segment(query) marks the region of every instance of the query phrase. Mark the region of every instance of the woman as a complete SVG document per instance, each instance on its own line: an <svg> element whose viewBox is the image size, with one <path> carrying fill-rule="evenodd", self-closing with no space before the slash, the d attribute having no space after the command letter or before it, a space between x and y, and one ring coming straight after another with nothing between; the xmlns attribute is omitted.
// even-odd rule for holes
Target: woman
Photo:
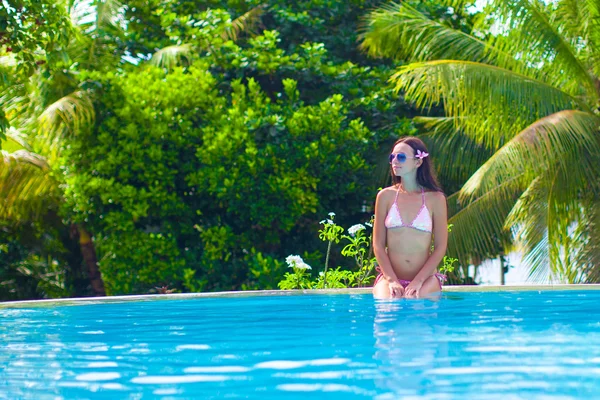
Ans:
<svg viewBox="0 0 600 400"><path fill-rule="evenodd" d="M373 247L380 273L375 282L373 293L376 298L409 298L424 297L441 291L442 282L447 277L437 273L437 268L446 253L448 235L447 226L447 210L446 199L433 173L431 164L425 144L417 137L403 137L396 142L389 157L393 182L393 186L381 190L376 197ZM434 250L430 251L433 237Z"/></svg>

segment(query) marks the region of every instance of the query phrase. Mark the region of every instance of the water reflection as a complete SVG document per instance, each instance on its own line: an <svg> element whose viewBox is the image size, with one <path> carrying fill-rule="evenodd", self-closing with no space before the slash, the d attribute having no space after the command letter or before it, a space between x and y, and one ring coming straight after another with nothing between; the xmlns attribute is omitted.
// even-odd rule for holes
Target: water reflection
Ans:
<svg viewBox="0 0 600 400"><path fill-rule="evenodd" d="M377 387L388 395L382 397L397 398L408 396L419 396L431 391L432 386L436 384L432 377L424 373L429 367L442 365L439 360L448 360L448 343L440 340L445 333L445 328L438 323L438 316L440 309L440 303L436 301L417 299L405 299L401 300L377 300L375 304L376 312L373 328L375 340L375 352L374 357L379 367L379 373L376 382Z"/></svg>

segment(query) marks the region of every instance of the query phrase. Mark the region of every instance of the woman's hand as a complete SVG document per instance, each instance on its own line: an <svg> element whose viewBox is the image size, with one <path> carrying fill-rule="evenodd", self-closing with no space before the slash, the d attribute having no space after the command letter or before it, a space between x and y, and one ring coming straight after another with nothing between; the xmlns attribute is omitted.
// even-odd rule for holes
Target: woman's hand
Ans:
<svg viewBox="0 0 600 400"><path fill-rule="evenodd" d="M410 282L410 283L404 290L404 296L407 298L419 298L419 293L423 283L415 280L414 280Z"/></svg>
<svg viewBox="0 0 600 400"><path fill-rule="evenodd" d="M391 281L393 282L389 282L388 286L390 294L392 298L401 298L405 295L405 290L402 285L401 285L396 281Z"/></svg>

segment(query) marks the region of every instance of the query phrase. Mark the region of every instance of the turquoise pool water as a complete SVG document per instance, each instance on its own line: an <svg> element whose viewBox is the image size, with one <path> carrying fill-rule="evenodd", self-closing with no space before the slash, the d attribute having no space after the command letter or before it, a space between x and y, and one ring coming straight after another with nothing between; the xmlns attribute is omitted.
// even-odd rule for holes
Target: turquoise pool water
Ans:
<svg viewBox="0 0 600 400"><path fill-rule="evenodd" d="M439 303L426 300L374 301L371 295L290 295L236 298L207 298L0 309L0 399L192 399L235 398L280 399L322 398L333 399L371 398L382 399L544 399L595 398L600 394L600 291L550 291L544 292L446 293Z"/></svg>

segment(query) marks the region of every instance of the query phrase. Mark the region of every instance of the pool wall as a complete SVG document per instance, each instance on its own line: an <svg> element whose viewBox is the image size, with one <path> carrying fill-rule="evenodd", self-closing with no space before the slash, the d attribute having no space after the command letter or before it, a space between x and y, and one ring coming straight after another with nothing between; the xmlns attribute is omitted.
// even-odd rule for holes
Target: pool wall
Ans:
<svg viewBox="0 0 600 400"><path fill-rule="evenodd" d="M63 305L75 305L135 301L175 300L182 299L205 298L236 297L269 296L315 294L366 294L371 293L372 287L364 288L330 289L302 290L270 290L215 292L160 294L134 295L54 299L0 302L0 308L47 307ZM554 284L552 285L471 285L458 286L451 285L443 287L443 292L447 293L460 292L475 292L540 291L573 290L600 290L600 284Z"/></svg>

